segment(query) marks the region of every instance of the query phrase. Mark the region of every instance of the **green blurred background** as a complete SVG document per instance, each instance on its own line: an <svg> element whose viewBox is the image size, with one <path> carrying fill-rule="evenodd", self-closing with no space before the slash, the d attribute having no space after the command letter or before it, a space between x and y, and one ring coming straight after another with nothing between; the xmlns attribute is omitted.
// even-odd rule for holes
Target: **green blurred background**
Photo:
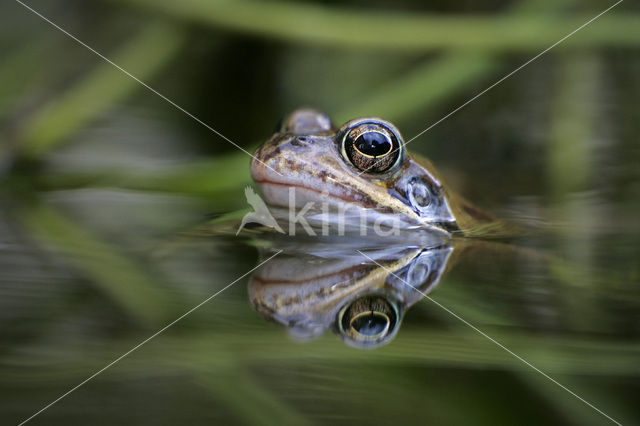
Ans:
<svg viewBox="0 0 640 426"><path fill-rule="evenodd" d="M170 321L254 266L258 255L252 247L227 237L205 238L160 256L155 248L214 215L246 207L242 188L250 182L247 155L18 3L7 0L0 7L0 420L17 424ZM543 225L553 232L521 243L550 253L557 262L480 255L463 263L443 280L433 296L623 424L639 423L640 311L640 167L640 6L627 0L411 143L411 149L432 158L459 193L500 216ZM329 1L155 0L55 1L29 0L28 5L249 152L269 136L281 116L301 105L325 110L339 124L353 117L376 115L394 122L408 140L613 4L601 1ZM380 350L365 352L346 347L331 334L303 344L291 340L282 329L263 321L248 305L245 280L33 420L43 424L161 424L218 422L224 424L424 423L449 424L604 424L608 420L465 326L425 303L412 307L396 340Z"/></svg>

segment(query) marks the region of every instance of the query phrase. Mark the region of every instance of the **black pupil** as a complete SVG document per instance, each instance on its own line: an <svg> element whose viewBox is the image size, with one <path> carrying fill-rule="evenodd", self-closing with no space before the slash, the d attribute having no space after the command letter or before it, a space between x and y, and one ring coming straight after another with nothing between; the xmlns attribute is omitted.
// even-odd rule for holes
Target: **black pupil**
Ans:
<svg viewBox="0 0 640 426"><path fill-rule="evenodd" d="M387 318L371 314L364 316L355 319L352 325L359 333L370 336L379 334L384 330L387 324Z"/></svg>
<svg viewBox="0 0 640 426"><path fill-rule="evenodd" d="M362 134L356 139L355 144L357 150L366 155L373 156L380 156L388 153L391 149L392 145L390 140L384 135L380 133L371 131Z"/></svg>

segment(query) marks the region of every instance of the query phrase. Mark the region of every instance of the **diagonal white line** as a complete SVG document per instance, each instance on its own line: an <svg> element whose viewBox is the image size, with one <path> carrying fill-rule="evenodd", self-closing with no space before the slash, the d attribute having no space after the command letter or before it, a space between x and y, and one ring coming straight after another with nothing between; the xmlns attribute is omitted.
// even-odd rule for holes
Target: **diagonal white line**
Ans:
<svg viewBox="0 0 640 426"><path fill-rule="evenodd" d="M359 250L355 250L360 254L385 270L408 286L415 290L425 298L432 302L442 309L492 342L531 368L587 405L617 425L622 426L620 423L578 395L574 392L551 377L520 356L515 353L493 338L451 310L435 300L400 277L395 274L390 270Z"/></svg>
<svg viewBox="0 0 640 426"><path fill-rule="evenodd" d="M209 125L176 103L117 64L55 23L31 7L20 0L14 0L18 3L51 25L110 64L137 82L141 85L167 102L194 120L207 128L215 134L228 142L248 155L255 160L261 163L279 175L281 174L257 158L249 152Z"/></svg>
<svg viewBox="0 0 640 426"><path fill-rule="evenodd" d="M239 277L223 288L207 298L153 334L142 341L120 356L66 392L21 422L19 426L23 425L67 396L97 376L127 356L157 336L187 316L215 297L223 292L234 284L254 271L281 253L283 251L280 250L244 274Z"/></svg>
<svg viewBox="0 0 640 426"><path fill-rule="evenodd" d="M560 44L573 35L584 28L603 15L608 12L619 4L624 0L620 0L594 17L559 40L529 60L514 70L504 76L490 86L479 93L449 113L428 127L406 142L405 145L411 142L452 115L472 102L522 69L542 56L555 47Z"/></svg>
<svg viewBox="0 0 640 426"><path fill-rule="evenodd" d="M419 137L454 114L486 93L510 77L548 52L552 49L560 44L576 33L584 28L624 1L622 0L618 0L617 2L603 11L580 26L550 46L509 73L504 76L494 83L461 105L456 108L403 144L405 146ZM367 169L359 173L358 176L359 176L365 173L377 164L377 162Z"/></svg>

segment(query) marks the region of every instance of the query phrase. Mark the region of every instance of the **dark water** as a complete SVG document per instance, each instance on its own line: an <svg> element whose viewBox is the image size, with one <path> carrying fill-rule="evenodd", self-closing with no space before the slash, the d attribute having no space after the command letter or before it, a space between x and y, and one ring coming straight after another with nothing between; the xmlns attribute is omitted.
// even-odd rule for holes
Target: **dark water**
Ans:
<svg viewBox="0 0 640 426"><path fill-rule="evenodd" d="M603 423L600 415L454 316L453 312L614 418L634 421L638 389L638 283L634 236L603 232L595 236L526 238L508 246L494 244L451 248L446 244L433 244L430 248L366 245L335 241L327 243L269 243L286 251L257 271L249 283L243 279L42 414L38 420L46 424L93 421L100 423L173 423L213 421L227 423L347 423L364 421L376 424L433 421L446 424L473 423ZM3 228L2 268L3 416L15 422L62 394L166 324L245 273L257 263L257 250L231 237L210 237L180 242L148 258L146 250L130 250L146 274L132 272L131 260L101 251L94 260L83 238L71 241L63 254L33 247L31 238L15 230L15 225L5 222ZM352 341L338 323L339 309L364 296L381 297L398 305L399 312L377 308L401 323L378 343ZM367 274L385 264L381 277L357 285L363 267ZM347 282L336 296L325 295L334 284L344 283L345 276L331 277L347 270ZM93 282L82 271L100 271L104 265L105 282ZM413 285L434 299L425 299L407 286ZM273 308L276 299L285 306L279 312ZM116 276L121 287L106 285ZM147 207L158 201L151 198L142 201ZM116 264L87 266L92 261ZM263 260L275 252L265 248ZM367 260L354 252L361 249Z"/></svg>
<svg viewBox="0 0 640 426"><path fill-rule="evenodd" d="M537 227L539 232L501 244L403 246L393 243L271 241L226 233L183 237L210 217L245 207L243 188L248 183L249 158L151 93L126 86L127 76L91 80L99 92L85 92L80 81L105 64L19 7L3 6L1 41L6 57L0 65L0 175L0 423L17 425L109 364L118 361L31 420L35 424L569 424L613 424L606 415L625 425L640 423L640 171L639 54L634 45L567 49L543 57L412 142L409 148L432 159L458 192L495 215ZM280 116L301 104L323 108L339 122L355 116L378 115L394 121L408 140L539 52L526 47L500 54L469 52L468 62L449 61L435 69L452 78L434 82L424 65L438 64L441 52L393 53L279 42L187 24L176 29L154 28L151 49L140 39L139 55L162 51L173 58L148 77L156 88L249 150L268 136ZM106 52L115 52L126 37L113 34L136 34L147 13L104 5L97 11L75 2L73 8L48 6L47 11ZM142 346L137 345L207 299L205 303ZM246 273L280 249L286 250L251 276ZM438 11L475 13L469 7L438 5ZM535 370L533 366L585 400L587 404ZM90 35L96 17L107 30ZM389 270L355 253L362 250ZM377 278L363 283L363 275L377 271ZM500 6L489 1L481 10L492 11ZM107 107L90 102L108 97ZM167 36L162 50L155 39ZM406 2L407 11L423 7Z"/></svg>

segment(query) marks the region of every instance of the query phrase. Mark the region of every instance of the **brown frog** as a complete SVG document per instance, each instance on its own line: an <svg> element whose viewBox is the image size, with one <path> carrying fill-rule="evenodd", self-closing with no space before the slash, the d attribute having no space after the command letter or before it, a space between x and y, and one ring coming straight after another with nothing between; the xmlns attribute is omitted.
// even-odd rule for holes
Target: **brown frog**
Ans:
<svg viewBox="0 0 640 426"><path fill-rule="evenodd" d="M280 212L278 221L284 221L283 227L290 226L293 216L282 213L286 209L305 209L306 220L315 231L326 226L349 232L359 232L362 236L372 225L400 232L430 232L450 236L499 236L505 234L506 228L503 222L477 208L453 192L428 160L408 153L401 134L394 125L382 119L370 117L351 120L337 129L326 114L310 109L299 109L284 119L275 134L256 151L251 166L252 177L259 187L269 208Z"/></svg>
<svg viewBox="0 0 640 426"><path fill-rule="evenodd" d="M269 319L287 327L291 336L300 340L307 340L318 337L330 329L341 337L346 344L361 348L373 348L389 343L397 334L405 311L434 289L453 261L454 247L447 239L432 238L421 246L396 245L380 240L373 245L369 242L334 237L320 237L321 241L305 242L293 247L293 242L285 243L281 241L275 245L284 251L253 274L249 284L249 297L255 309ZM262 250L263 255L271 255L273 247Z"/></svg>

